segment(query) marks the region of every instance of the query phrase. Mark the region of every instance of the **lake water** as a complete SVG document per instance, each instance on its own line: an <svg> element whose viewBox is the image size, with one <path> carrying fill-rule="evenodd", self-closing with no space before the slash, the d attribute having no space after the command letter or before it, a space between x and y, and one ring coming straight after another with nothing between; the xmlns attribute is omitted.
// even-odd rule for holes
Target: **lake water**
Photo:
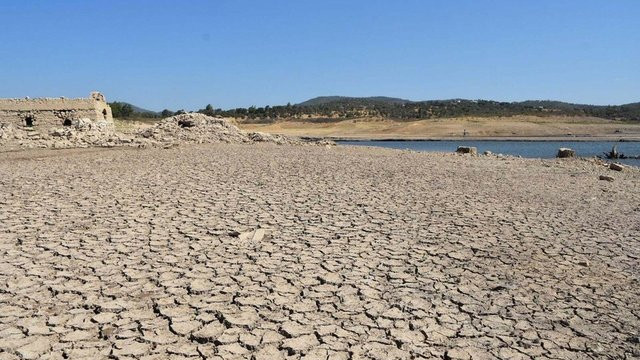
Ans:
<svg viewBox="0 0 640 360"><path fill-rule="evenodd" d="M454 152L458 146L472 146L477 147L479 155L488 150L496 154L501 153L507 155L521 156L528 158L554 158L559 147L566 147L576 150L577 156L586 157L603 156L603 152L609 152L615 144L618 152L630 156L640 155L640 142L618 142L596 141L505 141L483 140L444 140L442 141L338 141L338 144L383 147L397 149L409 149L419 151L446 152ZM640 167L640 159L620 159L619 162Z"/></svg>

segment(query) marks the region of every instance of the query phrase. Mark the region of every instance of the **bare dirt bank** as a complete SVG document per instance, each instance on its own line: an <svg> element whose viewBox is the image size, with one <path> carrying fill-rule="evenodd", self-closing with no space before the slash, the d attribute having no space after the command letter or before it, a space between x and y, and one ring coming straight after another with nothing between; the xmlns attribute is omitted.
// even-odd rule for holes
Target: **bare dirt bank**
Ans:
<svg viewBox="0 0 640 360"><path fill-rule="evenodd" d="M250 124L237 120L238 127L248 131L259 131L285 135L353 139L458 139L463 137L465 130L468 139L543 139L547 138L561 140L565 139L578 140L640 140L640 125L597 118L571 117L545 117L520 116L505 118L459 118L426 120L402 122L383 119L361 119L324 123L315 123L307 121L281 121L271 124Z"/></svg>

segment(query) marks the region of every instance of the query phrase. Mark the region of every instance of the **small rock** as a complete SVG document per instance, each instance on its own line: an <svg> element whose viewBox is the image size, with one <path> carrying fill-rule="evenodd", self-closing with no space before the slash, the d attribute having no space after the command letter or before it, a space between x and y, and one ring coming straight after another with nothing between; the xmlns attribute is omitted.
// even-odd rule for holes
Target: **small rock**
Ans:
<svg viewBox="0 0 640 360"><path fill-rule="evenodd" d="M258 229L242 232L234 230L228 234L232 236L238 237L240 241L245 242L250 241L254 242L258 242L268 237L271 233L271 229L258 228Z"/></svg>
<svg viewBox="0 0 640 360"><path fill-rule="evenodd" d="M576 156L576 151L569 148L559 148L556 157L559 158L571 158Z"/></svg>
<svg viewBox="0 0 640 360"><path fill-rule="evenodd" d="M493 154L491 151L487 150L488 151L484 151L484 155L489 156Z"/></svg>
<svg viewBox="0 0 640 360"><path fill-rule="evenodd" d="M477 148L475 147L462 146L458 146L456 153L469 154L473 155L477 155Z"/></svg>
<svg viewBox="0 0 640 360"><path fill-rule="evenodd" d="M256 229L253 235L252 240L253 241L261 241L264 237L266 233L267 232L263 229Z"/></svg>
<svg viewBox="0 0 640 360"><path fill-rule="evenodd" d="M614 181L614 178L612 176L604 175L600 175L599 178L600 180L611 181L609 182Z"/></svg>
<svg viewBox="0 0 640 360"><path fill-rule="evenodd" d="M616 163L612 163L609 165L609 169L617 171L621 171L624 170L624 166L620 164Z"/></svg>

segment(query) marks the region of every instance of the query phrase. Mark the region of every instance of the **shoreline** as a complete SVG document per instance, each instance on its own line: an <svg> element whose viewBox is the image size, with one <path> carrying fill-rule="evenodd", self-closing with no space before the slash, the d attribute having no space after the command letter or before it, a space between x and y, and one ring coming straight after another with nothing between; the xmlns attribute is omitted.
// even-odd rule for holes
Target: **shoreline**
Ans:
<svg viewBox="0 0 640 360"><path fill-rule="evenodd" d="M350 141L356 142L375 141L431 141L435 142L440 141L506 141L515 142L519 141L526 142L563 142L567 141L578 142L640 142L640 137L636 137L624 138L625 137L613 138L599 136L587 137L589 136L571 137L553 137L545 136L537 137L533 136L519 137L360 137L338 136L315 137L311 136L301 136L301 138L308 139L325 139L339 142Z"/></svg>
<svg viewBox="0 0 640 360"><path fill-rule="evenodd" d="M444 140L503 141L640 141L640 124L600 119L572 118L556 117L550 118L528 117L511 117L509 118L451 118L427 121L423 120L401 122L382 119L366 119L325 123L283 121L270 124L252 124L237 122L238 126L246 131L255 131L292 136L325 138L333 140L366 141L440 141Z"/></svg>

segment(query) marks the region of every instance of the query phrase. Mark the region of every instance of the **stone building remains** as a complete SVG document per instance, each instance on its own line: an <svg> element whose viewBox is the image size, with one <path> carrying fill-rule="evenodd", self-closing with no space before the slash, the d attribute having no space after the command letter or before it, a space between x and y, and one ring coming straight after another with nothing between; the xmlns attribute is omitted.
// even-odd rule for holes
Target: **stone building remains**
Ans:
<svg viewBox="0 0 640 360"><path fill-rule="evenodd" d="M85 120L110 126L113 125L113 121L111 109L100 92L91 92L89 98L80 98L72 99L62 98L8 99L0 99L0 123L9 124L18 127L30 127L47 128L73 125L76 121Z"/></svg>

